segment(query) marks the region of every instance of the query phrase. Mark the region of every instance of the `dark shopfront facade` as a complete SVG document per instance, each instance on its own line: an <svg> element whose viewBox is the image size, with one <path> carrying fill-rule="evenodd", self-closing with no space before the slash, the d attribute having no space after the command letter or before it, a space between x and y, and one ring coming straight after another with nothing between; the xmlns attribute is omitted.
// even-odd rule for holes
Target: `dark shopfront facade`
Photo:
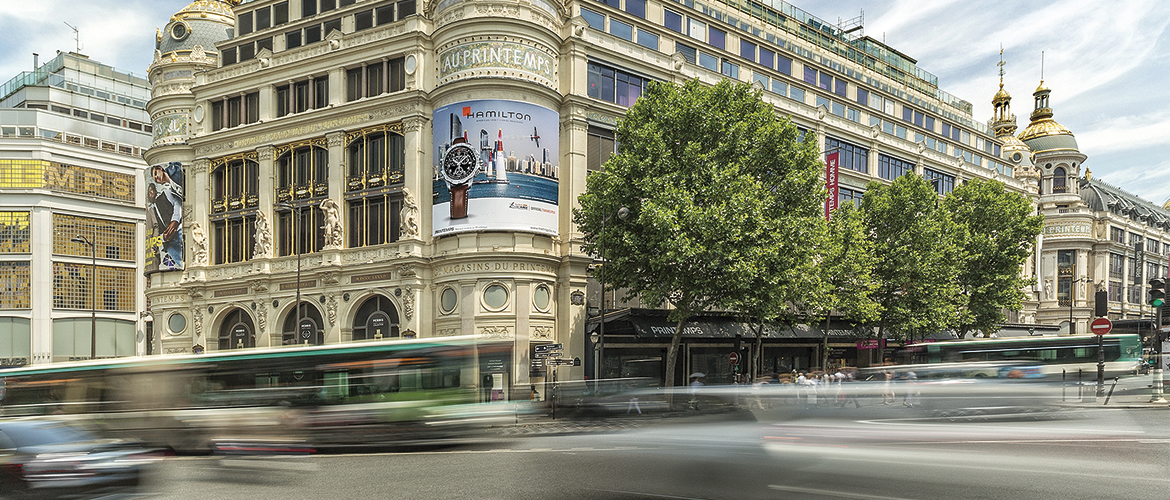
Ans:
<svg viewBox="0 0 1170 500"><path fill-rule="evenodd" d="M666 310L630 308L606 313L604 337L599 343L603 345L603 360L599 368L598 378L649 377L661 383L664 374L666 357L676 325L668 319ZM756 350L756 326L739 320L733 314L706 313L691 318L685 325L676 366L676 385L686 385L689 373L704 372L707 384L728 384L734 381L734 371L729 359L739 337L741 348L739 352L739 373L746 374ZM820 369L825 336L820 326L798 325L769 325L764 328L761 345L762 357L759 375ZM844 322L832 321L827 338L830 368L845 366L864 367L874 365L892 357L893 343L888 343L885 349L867 349L868 340L874 339L872 328L855 327ZM590 344L587 348L585 361L587 377L593 378L598 345ZM596 333L600 337L600 318L594 317L587 325L589 337Z"/></svg>

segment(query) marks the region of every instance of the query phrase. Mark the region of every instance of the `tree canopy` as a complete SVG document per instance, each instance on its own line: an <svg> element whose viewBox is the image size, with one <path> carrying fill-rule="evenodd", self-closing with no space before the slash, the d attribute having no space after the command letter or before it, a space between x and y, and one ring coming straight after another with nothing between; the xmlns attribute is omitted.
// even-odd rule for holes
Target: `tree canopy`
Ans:
<svg viewBox="0 0 1170 500"><path fill-rule="evenodd" d="M875 254L874 276L878 284L874 297L880 305L879 325L882 335L891 334L897 338L912 340L951 326L958 309L958 287L956 281L959 264L964 258L956 228L945 210L940 209L938 195L930 183L914 173L907 173L888 186L875 181L870 183L862 201L862 209Z"/></svg>
<svg viewBox="0 0 1170 500"><path fill-rule="evenodd" d="M590 175L573 219L585 237L584 251L597 254L604 248L604 280L649 304L669 304L677 326L666 361L666 386L674 386L675 364L681 334L689 315L712 308L754 308L760 311L791 301L807 288L822 227L823 182L819 176L821 164L816 144L799 142L799 132L790 122L781 118L747 84L724 81L711 87L693 80L681 85L653 82L617 126L618 150L601 171ZM628 218L613 217L623 207L628 209Z"/></svg>
<svg viewBox="0 0 1170 500"><path fill-rule="evenodd" d="M953 326L963 338L971 329L989 334L1004 320L1004 309L1021 309L1024 296L1023 287L1032 284L1032 279L1021 276L1020 269L1030 254L1043 225L1043 216L1036 214L1029 200L1017 193L1009 192L1002 182L973 179L962 184L943 200L943 205L956 225L958 243L964 250L957 274L958 309Z"/></svg>

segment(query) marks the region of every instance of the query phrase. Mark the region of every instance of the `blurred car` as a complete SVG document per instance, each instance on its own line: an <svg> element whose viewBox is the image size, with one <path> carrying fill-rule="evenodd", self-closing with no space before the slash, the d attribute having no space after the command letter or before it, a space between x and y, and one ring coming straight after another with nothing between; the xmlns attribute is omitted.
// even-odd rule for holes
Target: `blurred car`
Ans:
<svg viewBox="0 0 1170 500"><path fill-rule="evenodd" d="M0 498L83 498L91 496L136 492L141 486L150 466L162 458L160 451L143 447L140 443L119 440L101 439L81 428L61 422L38 420L0 420Z"/></svg>

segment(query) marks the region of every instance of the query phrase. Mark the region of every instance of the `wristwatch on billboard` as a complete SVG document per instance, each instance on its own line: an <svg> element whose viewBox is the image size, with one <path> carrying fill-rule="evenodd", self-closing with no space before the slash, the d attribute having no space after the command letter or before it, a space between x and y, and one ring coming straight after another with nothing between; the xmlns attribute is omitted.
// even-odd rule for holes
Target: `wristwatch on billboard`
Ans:
<svg viewBox="0 0 1170 500"><path fill-rule="evenodd" d="M462 138L457 138L443 156L441 167L442 176L447 185L451 195L450 214L451 219L465 218L468 214L468 194L471 181L480 169L480 160L478 152Z"/></svg>

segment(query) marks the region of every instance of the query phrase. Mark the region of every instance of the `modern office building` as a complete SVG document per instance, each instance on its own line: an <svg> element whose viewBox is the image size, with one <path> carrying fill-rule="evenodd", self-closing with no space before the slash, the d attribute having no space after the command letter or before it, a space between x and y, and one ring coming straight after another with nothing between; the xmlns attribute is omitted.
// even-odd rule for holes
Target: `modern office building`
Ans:
<svg viewBox="0 0 1170 500"><path fill-rule="evenodd" d="M42 65L34 55L33 70L17 75L0 88L0 366L6 366L141 354L150 351L143 319L145 279L142 274L143 259L137 242L143 237L145 224L142 197L144 162L141 155L150 144L152 129L145 111L149 93L147 80L102 64L78 53L60 53Z"/></svg>
<svg viewBox="0 0 1170 500"><path fill-rule="evenodd" d="M1003 142L972 115L972 105L939 89L937 79L900 52L860 33L860 24L832 25L787 3L679 2L651 0L573 1L260 0L244 3L197 0L172 17L158 33L158 49L149 71L154 142L145 156L154 171L160 221L180 207L181 230L177 236L161 222L147 228L151 233L148 300L162 352L353 342L379 338L478 334L514 340L513 362L503 378L509 387L525 387L546 375L529 367L534 345L563 342L565 358L584 358L583 366L561 368L561 379L592 375L591 309L616 309L610 295L603 307L570 215L590 171L599 170L615 147L614 126L650 82L735 79L758 86L769 103L841 157L840 202L858 202L868 181L890 181L911 170L934 181L941 194L968 178L998 179L1020 193L1029 189L1002 155ZM630 327L607 329L603 376L621 375L629 363L661 358L669 341L633 310L622 312ZM821 343L821 332L768 334L764 359L770 369L808 367ZM717 358L724 368L731 330L715 328L686 338L680 372ZM833 355L856 363L864 332L834 328Z"/></svg>

